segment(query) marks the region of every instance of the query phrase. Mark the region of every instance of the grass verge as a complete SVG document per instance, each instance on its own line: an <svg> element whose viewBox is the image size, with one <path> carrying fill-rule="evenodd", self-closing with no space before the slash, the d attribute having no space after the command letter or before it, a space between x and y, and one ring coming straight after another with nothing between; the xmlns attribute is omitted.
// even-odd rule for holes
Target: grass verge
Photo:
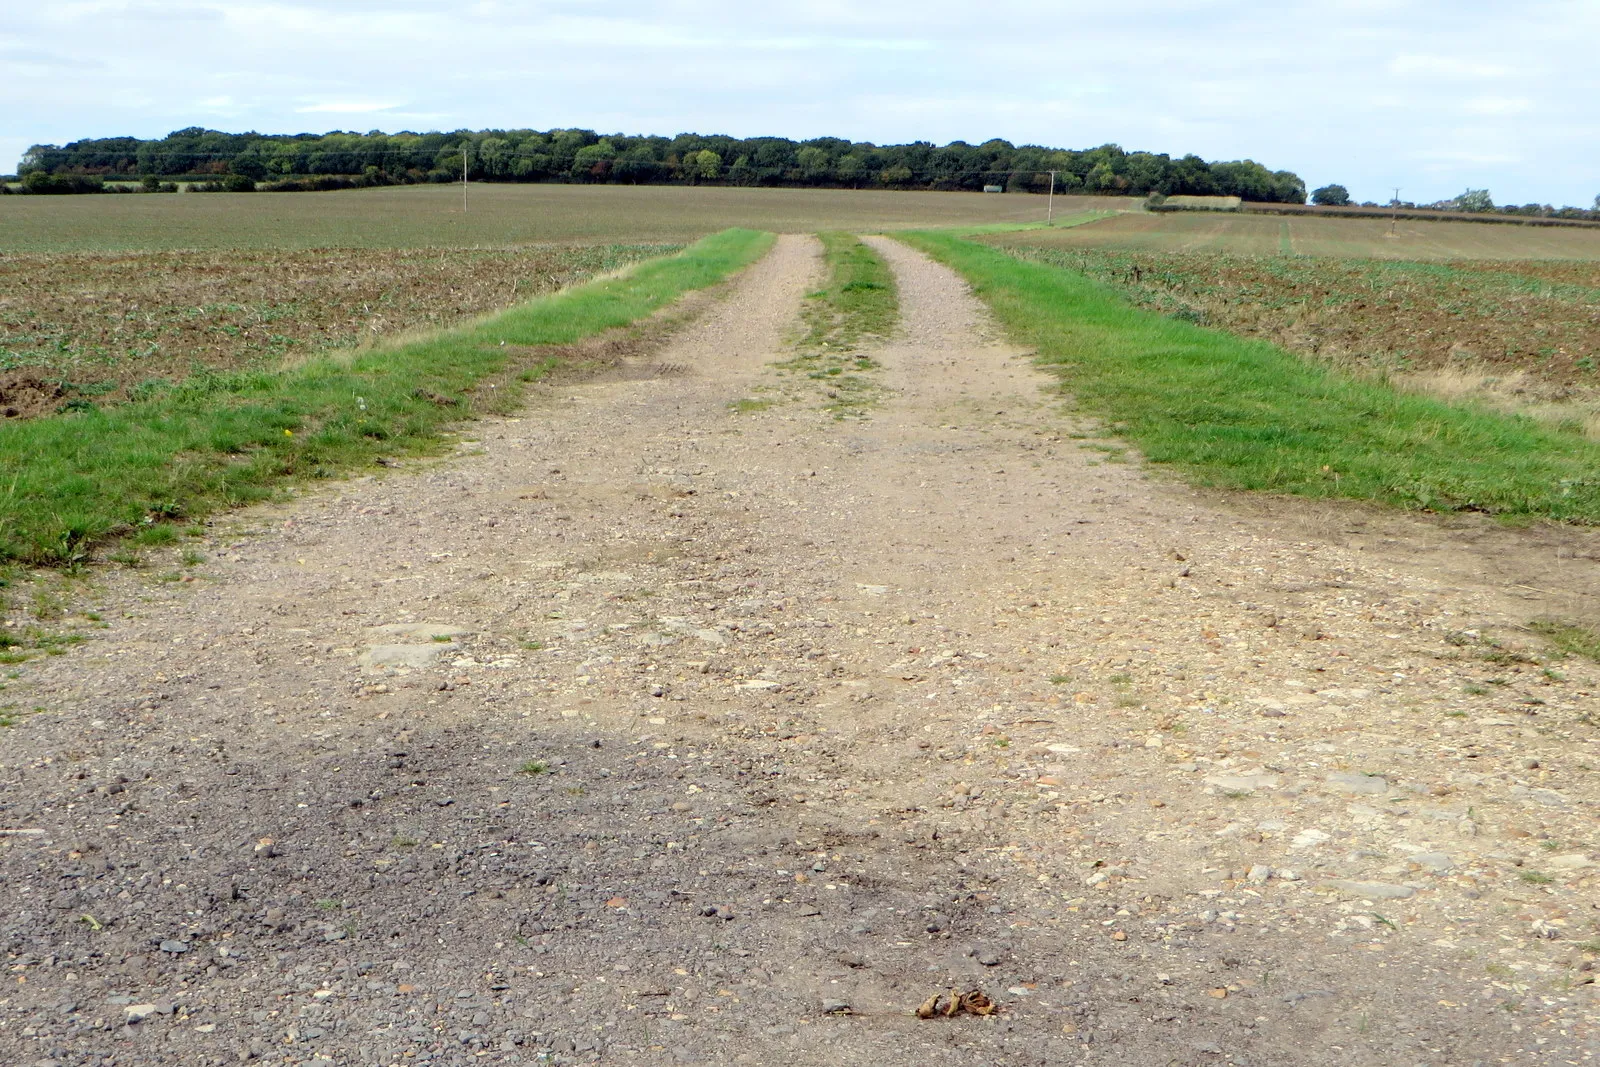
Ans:
<svg viewBox="0 0 1600 1067"><path fill-rule="evenodd" d="M0 561L63 566L86 558L91 546L114 536L265 499L293 480L328 476L369 465L381 456L434 451L446 425L485 411L504 410L516 401L516 389L474 389L511 370L527 381L553 368L549 349L641 320L687 292L713 285L765 253L773 238L757 231L727 230L701 240L679 254L645 262L632 270L527 303L468 327L393 346L322 358L279 373L212 374L195 377L152 399L106 409L0 424Z"/></svg>
<svg viewBox="0 0 1600 1067"><path fill-rule="evenodd" d="M819 234L828 275L825 287L808 295L801 316L807 332L796 344L797 355L780 365L822 383L830 402L825 406L838 417L860 413L872 403L875 386L865 374L877 368L877 363L861 351L862 345L886 340L899 321L898 293L891 270L879 255L852 234L831 231Z"/></svg>
<svg viewBox="0 0 1600 1067"><path fill-rule="evenodd" d="M948 234L921 230L901 237L964 275L1016 341L1036 347L1041 362L1054 369L1082 409L1106 420L1108 429L1136 444L1149 462L1171 465L1197 484L1313 497L1371 499L1413 509L1478 511L1589 523L1600 521L1600 447L1573 434L1542 427L1532 420L1414 396L1312 365L1272 345L1163 317L1133 307L1111 290L1076 273L1019 259Z"/></svg>

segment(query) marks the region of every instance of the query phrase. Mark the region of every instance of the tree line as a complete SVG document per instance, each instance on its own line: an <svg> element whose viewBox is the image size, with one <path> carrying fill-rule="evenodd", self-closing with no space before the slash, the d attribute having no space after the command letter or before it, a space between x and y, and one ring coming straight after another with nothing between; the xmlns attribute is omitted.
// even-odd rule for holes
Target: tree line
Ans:
<svg viewBox="0 0 1600 1067"><path fill-rule="evenodd" d="M122 137L80 140L63 146L35 145L24 155L19 171L25 186L32 173L36 192L81 191L67 186L122 181L201 181L243 188L243 179L266 188L319 188L457 181L548 182L973 190L999 186L1009 191L1047 192L1053 179L1057 192L1123 195L1224 195L1265 202L1305 203L1307 187L1294 172L1271 170L1253 160L1210 162L1192 154L1182 156L1125 150L1113 144L1078 151L1012 143L997 138L975 146L966 142L883 145L824 137L799 142L779 137L742 138L686 133L675 137L606 135L583 129L462 131L422 133L233 134L191 126L158 139Z"/></svg>
<svg viewBox="0 0 1600 1067"><path fill-rule="evenodd" d="M1409 211L1418 209L1435 211L1584 220L1600 220L1600 195L1596 195L1592 209L1568 206L1556 207L1549 204L1529 203L1521 205L1496 205L1489 190L1468 188L1456 197L1425 204L1396 200L1381 204L1369 201L1357 204L1343 185L1332 184L1315 189L1311 195L1311 203L1318 206L1359 207L1371 209L1390 208Z"/></svg>

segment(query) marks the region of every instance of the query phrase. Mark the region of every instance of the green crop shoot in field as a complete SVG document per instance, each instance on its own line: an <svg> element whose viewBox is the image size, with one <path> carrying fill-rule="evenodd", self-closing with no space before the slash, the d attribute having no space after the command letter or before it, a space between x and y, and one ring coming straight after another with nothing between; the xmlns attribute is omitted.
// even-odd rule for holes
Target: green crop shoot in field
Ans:
<svg viewBox="0 0 1600 1067"><path fill-rule="evenodd" d="M647 261L629 272L531 301L473 326L412 342L317 359L284 372L196 376L153 398L110 408L0 424L0 559L59 566L86 558L92 545L112 536L267 498L293 480L329 476L371 464L381 456L437 450L441 429L480 410L499 410L516 400L516 383L551 367L548 346L565 344L640 320L688 292L715 284L761 256L774 240L769 233L729 229L704 239L677 255Z"/></svg>
<svg viewBox="0 0 1600 1067"><path fill-rule="evenodd" d="M1600 446L1531 421L1407 394L1314 365L1276 347L1144 311L1076 271L1031 262L946 234L922 230L903 238L963 274L1017 342L1033 346L1084 411L1105 419L1110 429L1139 447L1148 461L1170 465L1198 484L1305 496L1371 499L1414 509L1479 511L1589 523L1600 521Z"/></svg>

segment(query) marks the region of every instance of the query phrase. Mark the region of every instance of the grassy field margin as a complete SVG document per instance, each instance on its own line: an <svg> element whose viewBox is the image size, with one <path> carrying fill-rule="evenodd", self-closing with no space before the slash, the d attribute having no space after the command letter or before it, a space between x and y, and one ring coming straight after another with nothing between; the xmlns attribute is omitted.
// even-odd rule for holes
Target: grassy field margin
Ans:
<svg viewBox="0 0 1600 1067"><path fill-rule="evenodd" d="M1047 233L1071 229L1117 215L1131 213L1125 210L1089 210L1072 213L1066 213L1051 221L1012 222L941 228L939 232L951 236L969 237L1018 233L1032 231Z"/></svg>
<svg viewBox="0 0 1600 1067"><path fill-rule="evenodd" d="M1410 395L1315 366L1265 342L1247 340L1140 310L1104 286L1072 271L1026 261L943 232L917 231L896 236L963 274L1015 341L1034 347L1083 410L1105 420L1108 431L1133 442L1150 462L1172 466L1200 485L1326 498L1372 499L1411 509L1467 510L1586 523L1600 522L1600 448L1579 435L1542 427L1528 418L1500 415Z"/></svg>
<svg viewBox="0 0 1600 1067"><path fill-rule="evenodd" d="M282 372L200 376L148 401L0 425L0 561L59 566L87 559L92 546L124 533L151 544L174 539L169 520L190 519L269 497L292 481L337 475L392 455L436 451L443 427L486 410L504 410L516 401L517 389L495 389L492 397L470 396L474 387L497 374L528 381L553 368L549 349L640 321L687 292L714 285L763 255L774 239L769 233L733 229L709 236L676 255L650 260L625 272L523 304L476 324L422 339L315 360Z"/></svg>

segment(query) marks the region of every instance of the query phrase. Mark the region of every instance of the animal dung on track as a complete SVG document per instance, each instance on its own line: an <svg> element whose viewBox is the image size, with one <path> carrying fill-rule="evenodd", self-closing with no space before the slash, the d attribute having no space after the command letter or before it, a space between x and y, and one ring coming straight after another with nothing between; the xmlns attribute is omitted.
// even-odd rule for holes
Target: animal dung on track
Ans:
<svg viewBox="0 0 1600 1067"><path fill-rule="evenodd" d="M960 994L952 988L948 993L942 992L931 995L915 1009L916 1016L921 1019L947 1018L962 1015L988 1016L998 1014L1001 1007L978 988Z"/></svg>

